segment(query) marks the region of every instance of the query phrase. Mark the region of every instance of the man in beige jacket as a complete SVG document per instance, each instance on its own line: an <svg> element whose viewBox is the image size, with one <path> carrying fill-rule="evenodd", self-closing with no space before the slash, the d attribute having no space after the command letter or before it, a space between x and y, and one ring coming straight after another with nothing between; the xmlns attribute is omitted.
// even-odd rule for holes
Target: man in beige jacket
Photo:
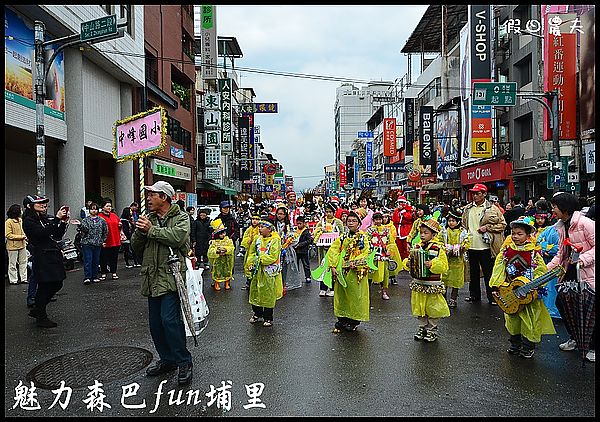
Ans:
<svg viewBox="0 0 600 422"><path fill-rule="evenodd" d="M506 226L506 222L499 208L486 199L487 193L487 187L483 184L475 184L469 191L473 193L473 201L465 206L462 218L462 224L472 237L472 241L468 253L470 277L469 288L469 296L464 300L471 303L481 301L480 267L483 273L488 301L492 305L497 305L492 296L492 292L489 283L495 258L504 240L504 230Z"/></svg>

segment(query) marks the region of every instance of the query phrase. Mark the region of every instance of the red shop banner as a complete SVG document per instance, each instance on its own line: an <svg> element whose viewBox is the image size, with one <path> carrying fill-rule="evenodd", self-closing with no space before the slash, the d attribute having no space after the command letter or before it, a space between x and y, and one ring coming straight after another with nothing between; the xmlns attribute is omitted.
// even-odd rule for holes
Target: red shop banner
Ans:
<svg viewBox="0 0 600 422"><path fill-rule="evenodd" d="M346 165L341 163L340 164L340 186L342 186L342 187L346 184L347 184Z"/></svg>
<svg viewBox="0 0 600 422"><path fill-rule="evenodd" d="M498 161L491 162L481 165L476 165L461 169L461 185L471 185L477 183L481 183L508 179L508 174L506 166L507 162L503 159Z"/></svg>
<svg viewBox="0 0 600 422"><path fill-rule="evenodd" d="M546 34L545 40L544 63L544 91L551 91L556 90L558 94L559 124L559 140L570 140L576 138L576 124L577 68L577 33L563 33L559 36L552 34ZM549 125L548 113L544 113L544 140L552 140L552 132Z"/></svg>
<svg viewBox="0 0 600 422"><path fill-rule="evenodd" d="M396 118L383 118L383 134L384 152L384 156L388 157L392 157L396 155L397 151L396 136Z"/></svg>

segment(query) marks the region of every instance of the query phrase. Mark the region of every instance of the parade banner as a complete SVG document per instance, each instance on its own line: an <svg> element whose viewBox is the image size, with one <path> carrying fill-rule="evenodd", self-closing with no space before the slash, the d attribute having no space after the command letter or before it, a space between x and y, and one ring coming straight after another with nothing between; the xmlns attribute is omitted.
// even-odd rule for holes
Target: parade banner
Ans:
<svg viewBox="0 0 600 422"><path fill-rule="evenodd" d="M31 24L25 22L15 13L6 7L4 11L5 17L5 100L17 103L35 111L36 105L33 95L33 88L34 46L34 31ZM56 56L47 74L45 87L46 97L44 109L44 114L65 121L64 54L61 50ZM47 56L45 60L49 60L49 56L54 50L46 50Z"/></svg>
<svg viewBox="0 0 600 422"><path fill-rule="evenodd" d="M470 128L471 118L471 83L470 60L469 25L467 22L460 32L460 85L461 107L461 145L459 153L461 158L459 163L464 164L475 160L470 156L471 147L471 132Z"/></svg>
<svg viewBox="0 0 600 422"><path fill-rule="evenodd" d="M420 154L419 159L419 163L424 166L434 166L436 162L436 152L434 147L433 128L433 106L421 106L419 110L419 129L420 127L419 136L419 150Z"/></svg>
<svg viewBox="0 0 600 422"><path fill-rule="evenodd" d="M255 141L254 114L248 114L249 122L249 130L248 153L248 169L251 174L255 172L255 161L256 157L255 150L256 146Z"/></svg>
<svg viewBox="0 0 600 422"><path fill-rule="evenodd" d="M113 156L119 163L144 157L163 151L166 145L166 112L164 108L160 107L156 107L151 110L134 115L118 121L113 125L113 135L114 139L113 148Z"/></svg>
<svg viewBox="0 0 600 422"><path fill-rule="evenodd" d="M373 142L368 140L365 144L365 167L367 171L372 171L373 167L373 154L372 150Z"/></svg>
<svg viewBox="0 0 600 422"><path fill-rule="evenodd" d="M341 162L339 166L340 174L340 186L344 186L347 182L346 167L346 165L342 163Z"/></svg>
<svg viewBox="0 0 600 422"><path fill-rule="evenodd" d="M397 151L396 138L396 118L383 118L383 138L384 152L384 156L389 157L395 156Z"/></svg>
<svg viewBox="0 0 600 422"><path fill-rule="evenodd" d="M249 158L248 152L249 146L248 147L249 142L250 120L249 115L244 114L239 118L238 125L238 135L240 147L240 151L239 155L240 161L239 170L239 180L243 181L245 180L249 180L250 178L248 162Z"/></svg>

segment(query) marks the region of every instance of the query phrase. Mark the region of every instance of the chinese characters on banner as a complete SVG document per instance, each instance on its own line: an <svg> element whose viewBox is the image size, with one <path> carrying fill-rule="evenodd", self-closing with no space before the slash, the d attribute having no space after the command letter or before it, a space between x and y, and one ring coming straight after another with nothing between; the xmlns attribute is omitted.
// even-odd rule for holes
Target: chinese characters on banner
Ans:
<svg viewBox="0 0 600 422"><path fill-rule="evenodd" d="M202 45L201 64L200 64L203 80L213 79L217 79L217 52L216 9L216 5L201 5L201 37Z"/></svg>
<svg viewBox="0 0 600 422"><path fill-rule="evenodd" d="M248 114L249 120L249 130L248 153L248 169L251 174L255 172L255 137L254 118L254 114Z"/></svg>
<svg viewBox="0 0 600 422"><path fill-rule="evenodd" d="M240 147L240 151L239 180L243 181L250 179L249 168L249 144L250 118L248 114L243 114L239 119L238 133L239 137Z"/></svg>
<svg viewBox="0 0 600 422"><path fill-rule="evenodd" d="M405 147L406 155L410 155L412 154L414 138L414 108L415 98L405 98L404 108L405 114L405 124L406 130L405 137Z"/></svg>
<svg viewBox="0 0 600 422"><path fill-rule="evenodd" d="M396 143L396 118L383 118L383 136L384 152L384 156L389 157L396 155L397 150Z"/></svg>
<svg viewBox="0 0 600 422"><path fill-rule="evenodd" d="M366 171L370 171L369 172L373 170L373 156L372 149L373 143L371 140L367 140L365 144L365 167Z"/></svg>
<svg viewBox="0 0 600 422"><path fill-rule="evenodd" d="M221 102L221 116L222 150L225 152L233 152L232 135L232 117L231 110L232 83L230 78L225 79L218 79L218 83Z"/></svg>
<svg viewBox="0 0 600 422"><path fill-rule="evenodd" d="M342 163L341 162L339 166L340 168L340 186L342 186L342 187L347 183L346 166L346 165Z"/></svg>
<svg viewBox="0 0 600 422"><path fill-rule="evenodd" d="M564 33L560 35L545 34L545 38L549 41L545 44L544 59L544 91L551 91L556 90L558 94L559 126L559 140L568 140L576 138L576 123L577 51L577 34ZM544 112L544 140L552 140L552 132L549 126L548 114Z"/></svg>
<svg viewBox="0 0 600 422"><path fill-rule="evenodd" d="M164 149L166 142L166 128L164 123L166 119L166 113L164 109L160 107L155 107L152 110L138 114L116 122L113 130L114 134L113 155L117 162L122 162L153 154Z"/></svg>

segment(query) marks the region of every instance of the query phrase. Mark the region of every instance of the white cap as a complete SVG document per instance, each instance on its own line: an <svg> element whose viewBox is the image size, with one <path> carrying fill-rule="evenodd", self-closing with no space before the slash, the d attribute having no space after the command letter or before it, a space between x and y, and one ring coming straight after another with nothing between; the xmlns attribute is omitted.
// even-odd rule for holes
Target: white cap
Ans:
<svg viewBox="0 0 600 422"><path fill-rule="evenodd" d="M169 196L169 197L173 197L174 194L175 196L175 191L173 187L168 182L162 181L158 181L153 184L154 185L149 186L145 186L144 190L147 190L151 192L156 192L163 193Z"/></svg>

